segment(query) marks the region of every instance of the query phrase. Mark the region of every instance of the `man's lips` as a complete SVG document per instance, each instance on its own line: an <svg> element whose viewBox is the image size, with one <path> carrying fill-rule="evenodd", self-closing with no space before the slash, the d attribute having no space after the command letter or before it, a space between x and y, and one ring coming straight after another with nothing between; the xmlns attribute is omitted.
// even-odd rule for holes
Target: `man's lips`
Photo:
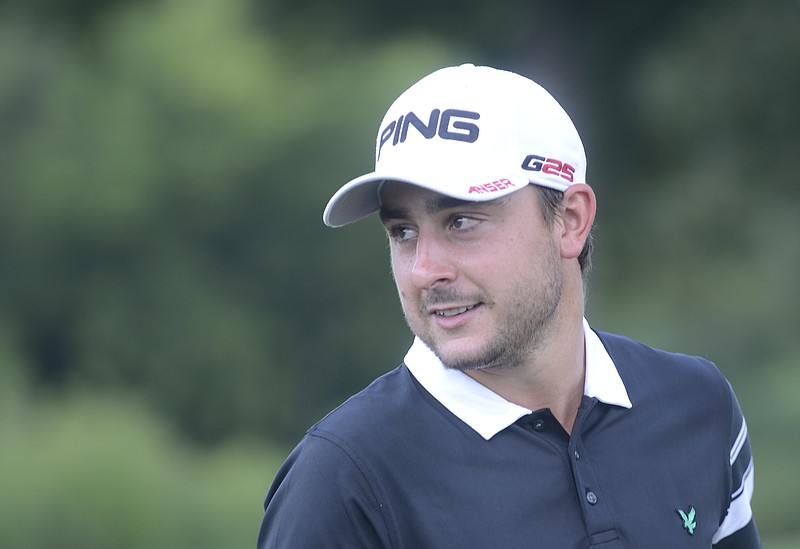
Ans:
<svg viewBox="0 0 800 549"><path fill-rule="evenodd" d="M478 303L469 305L444 308L437 308L431 312L436 315L442 317L453 317L464 313L477 307L480 304Z"/></svg>

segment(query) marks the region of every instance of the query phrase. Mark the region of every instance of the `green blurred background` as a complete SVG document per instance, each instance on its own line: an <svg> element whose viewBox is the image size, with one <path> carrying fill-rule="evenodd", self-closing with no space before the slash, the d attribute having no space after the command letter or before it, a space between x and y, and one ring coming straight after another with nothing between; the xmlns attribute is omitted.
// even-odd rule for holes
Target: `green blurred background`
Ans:
<svg viewBox="0 0 800 549"><path fill-rule="evenodd" d="M800 547L797 459L800 448L800 366L798 295L800 216L800 3L791 0L511 1L369 2L218 0L0 0L0 548L226 548L254 546L264 493L282 459L307 428L333 406L400 361L411 339L397 306L382 234L375 219L332 232L320 222L323 205L339 184L370 169L377 125L396 94L437 67L470 61L515 70L533 77L558 97L582 133L589 158L589 177L600 203L588 317L595 327L630 335L653 345L709 357L733 383L748 419L757 464L755 512L768 548Z"/></svg>

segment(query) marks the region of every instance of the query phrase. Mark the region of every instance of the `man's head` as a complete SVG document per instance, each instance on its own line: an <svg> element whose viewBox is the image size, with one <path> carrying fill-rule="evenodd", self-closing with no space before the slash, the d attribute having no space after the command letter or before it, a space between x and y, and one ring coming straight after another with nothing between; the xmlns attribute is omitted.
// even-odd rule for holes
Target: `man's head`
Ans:
<svg viewBox="0 0 800 549"><path fill-rule="evenodd" d="M581 271L587 266L595 209L594 194L585 182L586 161L582 143L568 115L541 86L516 74L485 67L464 65L439 70L421 80L398 98L386 114L376 140L376 170L344 185L331 199L324 212L324 223L334 227L351 223L378 211L389 235L393 271L406 318L413 331L435 351L446 365L459 369L514 366L529 357L563 319L565 306L571 316L582 311Z"/></svg>
<svg viewBox="0 0 800 549"><path fill-rule="evenodd" d="M581 276L576 260L593 218L593 195L586 185L569 188L558 207L559 213L548 221L538 189L532 185L494 200L477 202L455 199L417 186L389 181L382 188L380 217L388 235L392 269L406 321L414 333L427 344L448 367L466 370L488 368L511 368L525 363L556 337L565 319L580 320L582 307Z"/></svg>

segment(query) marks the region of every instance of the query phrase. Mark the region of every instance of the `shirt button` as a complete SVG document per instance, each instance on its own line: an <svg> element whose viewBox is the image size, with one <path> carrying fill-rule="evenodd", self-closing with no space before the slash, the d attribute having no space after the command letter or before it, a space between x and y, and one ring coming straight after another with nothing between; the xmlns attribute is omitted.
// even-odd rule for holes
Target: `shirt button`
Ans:
<svg viewBox="0 0 800 549"><path fill-rule="evenodd" d="M545 421L541 419L536 419L533 423L533 429L538 432L541 432L545 430Z"/></svg>
<svg viewBox="0 0 800 549"><path fill-rule="evenodd" d="M576 461L580 459L580 455L577 449L575 450L574 451L573 455Z"/></svg>
<svg viewBox="0 0 800 549"><path fill-rule="evenodd" d="M598 499L596 495L593 491L587 491L586 494L586 498L587 502L591 505L595 505L597 503Z"/></svg>

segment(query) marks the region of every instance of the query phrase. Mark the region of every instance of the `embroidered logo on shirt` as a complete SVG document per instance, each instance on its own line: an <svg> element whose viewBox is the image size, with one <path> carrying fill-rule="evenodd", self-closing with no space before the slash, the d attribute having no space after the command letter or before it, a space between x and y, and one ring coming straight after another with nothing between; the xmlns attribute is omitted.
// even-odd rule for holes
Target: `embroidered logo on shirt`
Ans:
<svg viewBox="0 0 800 549"><path fill-rule="evenodd" d="M687 531L689 535L693 535L695 529L697 525L695 520L696 512L695 508L691 506L687 514L680 508L675 511L679 514L683 521L683 526Z"/></svg>

